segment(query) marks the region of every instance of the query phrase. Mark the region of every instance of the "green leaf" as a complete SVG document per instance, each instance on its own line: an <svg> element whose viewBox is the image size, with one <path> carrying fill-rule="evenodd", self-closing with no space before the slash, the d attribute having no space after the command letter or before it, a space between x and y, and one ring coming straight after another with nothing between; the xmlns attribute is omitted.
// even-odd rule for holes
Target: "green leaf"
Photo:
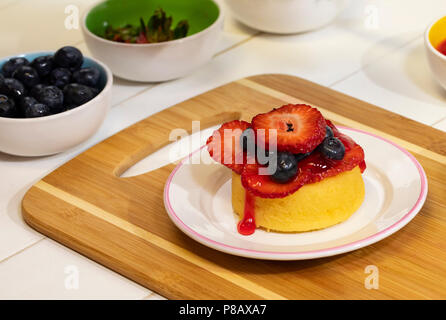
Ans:
<svg viewBox="0 0 446 320"><path fill-rule="evenodd" d="M173 37L174 39L178 39L186 37L189 29L189 25L187 20L182 20L180 21L179 21L175 28L173 32Z"/></svg>
<svg viewBox="0 0 446 320"><path fill-rule="evenodd" d="M140 32L143 32L145 34L147 32L146 27L144 21L142 17L140 17L140 28L141 28Z"/></svg>

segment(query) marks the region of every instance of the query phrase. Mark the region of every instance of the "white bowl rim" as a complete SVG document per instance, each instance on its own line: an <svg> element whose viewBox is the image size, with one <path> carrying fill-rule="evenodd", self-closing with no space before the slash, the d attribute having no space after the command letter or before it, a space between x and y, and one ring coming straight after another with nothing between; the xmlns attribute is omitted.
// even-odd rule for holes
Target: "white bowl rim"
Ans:
<svg viewBox="0 0 446 320"><path fill-rule="evenodd" d="M428 47L431 52L432 52L441 59L445 61L446 61L446 55L441 54L436 48L435 49L429 39L429 35L430 31L435 24L440 20L446 17L446 15L444 12L442 15L437 17L437 18L430 23L425 32L424 37L426 46Z"/></svg>
<svg viewBox="0 0 446 320"><path fill-rule="evenodd" d="M106 90L110 90L112 86L113 82L113 76L111 71L105 64L98 60L94 58L87 56L83 56L93 61L102 67L105 71L107 77L105 86L98 95L91 100L75 108L55 114L47 116L31 118L14 118L0 117L0 124L5 123L11 123L42 122L50 121L59 118L67 117L91 106ZM35 52L29 52L13 55L6 57L2 57L0 60L4 60L9 59L15 57L23 56L31 54L39 54L46 55L56 53L53 51L37 51Z"/></svg>
<svg viewBox="0 0 446 320"><path fill-rule="evenodd" d="M179 39L162 42L154 43L139 44L129 43L124 43L108 40L103 38L96 35L92 32L86 27L86 20L87 16L93 8L102 4L108 0L103 1L95 3L88 8L87 8L83 15L81 26L84 32L93 38L100 41L108 44L115 45L123 47L136 47L140 48L147 47L153 47L168 46L172 44L177 44L191 40L205 33L219 25L224 18L223 9L222 5L215 0L211 0L217 7L219 11L217 19L210 25L204 29L192 35L184 37Z"/></svg>

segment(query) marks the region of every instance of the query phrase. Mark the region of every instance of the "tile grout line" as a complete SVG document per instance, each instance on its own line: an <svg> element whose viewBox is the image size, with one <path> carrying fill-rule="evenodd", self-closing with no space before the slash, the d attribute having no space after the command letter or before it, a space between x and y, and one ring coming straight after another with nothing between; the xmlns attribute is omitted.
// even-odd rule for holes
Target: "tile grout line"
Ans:
<svg viewBox="0 0 446 320"><path fill-rule="evenodd" d="M145 88L140 91L137 92L112 105L110 106L113 108L118 106L140 95L158 86L160 84L158 84L148 87Z"/></svg>
<svg viewBox="0 0 446 320"><path fill-rule="evenodd" d="M71 46L75 47L79 46L85 42L82 38L81 40L78 41L71 45Z"/></svg>
<svg viewBox="0 0 446 320"><path fill-rule="evenodd" d="M337 80L332 83L327 85L327 87L331 88L355 75L361 71L364 70L368 68L372 65L379 62L380 61L384 58L390 55L395 53L400 50L409 45L415 41L419 39L419 37L423 35L423 33L419 34L415 37L402 44L402 45L392 49L388 52L376 58L362 66L358 69L345 76L340 79Z"/></svg>
<svg viewBox="0 0 446 320"><path fill-rule="evenodd" d="M155 295L155 292L152 291L151 293L147 295L140 299L142 300L146 300L150 298L151 296Z"/></svg>
<svg viewBox="0 0 446 320"><path fill-rule="evenodd" d="M41 236L43 237L33 243L27 246L6 257L2 260L0 260L0 264L5 262L10 259L22 253L28 249L29 249L43 240L45 240L47 237L43 235Z"/></svg>
<svg viewBox="0 0 446 320"><path fill-rule="evenodd" d="M443 117L436 121L431 124L432 128L433 127L438 124L440 123L444 120L446 120L446 116Z"/></svg>
<svg viewBox="0 0 446 320"><path fill-rule="evenodd" d="M253 39L259 35L263 34L264 33L259 31L238 42L225 49L221 50L221 51L216 53L213 57L214 58L223 54L244 44Z"/></svg>

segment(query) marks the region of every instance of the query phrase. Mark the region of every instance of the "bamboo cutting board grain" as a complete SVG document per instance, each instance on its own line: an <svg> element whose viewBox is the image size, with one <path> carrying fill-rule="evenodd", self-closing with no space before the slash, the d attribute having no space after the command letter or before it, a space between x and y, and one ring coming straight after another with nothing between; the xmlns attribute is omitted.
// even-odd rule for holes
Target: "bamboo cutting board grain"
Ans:
<svg viewBox="0 0 446 320"><path fill-rule="evenodd" d="M44 234L162 295L174 299L435 299L446 298L446 171L446 134L434 129L324 87L296 77L281 75L261 75L233 82L188 100L154 115L120 132L86 151L48 175L31 188L22 200L23 216L27 223ZM167 144L170 131L175 128L191 130L192 120L201 120L201 129L233 119L240 118L249 121L253 115L287 103L305 102L319 108L325 116L339 124L368 131L392 140L412 152L424 167L429 179L429 193L422 211L404 229L377 243L353 252L332 257L306 261L262 261L233 256L212 250L190 239L175 227L168 217L163 205L163 190L166 179L175 166L171 164L137 177L119 178L121 174L139 160ZM367 276L365 269L370 264L379 269L379 289L366 289L364 284Z"/></svg>

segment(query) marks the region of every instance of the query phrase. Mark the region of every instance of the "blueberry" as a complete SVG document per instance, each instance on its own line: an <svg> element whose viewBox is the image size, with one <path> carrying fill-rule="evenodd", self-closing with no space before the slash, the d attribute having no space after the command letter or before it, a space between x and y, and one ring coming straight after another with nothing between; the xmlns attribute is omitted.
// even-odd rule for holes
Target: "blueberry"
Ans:
<svg viewBox="0 0 446 320"><path fill-rule="evenodd" d="M63 107L63 111L66 111L71 110L77 107L76 105L66 105Z"/></svg>
<svg viewBox="0 0 446 320"><path fill-rule="evenodd" d="M46 86L41 89L40 93L36 99L41 103L45 104L46 105L50 108L53 113L57 112L58 110L62 108L64 100L64 95L62 91L62 90L55 86Z"/></svg>
<svg viewBox="0 0 446 320"><path fill-rule="evenodd" d="M296 154L295 155L296 161L298 161L298 162L302 160L311 154L311 152L306 153Z"/></svg>
<svg viewBox="0 0 446 320"><path fill-rule="evenodd" d="M30 118L46 116L51 114L51 109L46 105L41 103L37 103L30 106L25 109L25 116L26 118Z"/></svg>
<svg viewBox="0 0 446 320"><path fill-rule="evenodd" d="M0 74L0 88L4 87L3 86L4 80L5 78L3 74L1 72Z"/></svg>
<svg viewBox="0 0 446 320"><path fill-rule="evenodd" d="M26 58L20 57L10 58L7 62L4 63L2 67L2 71L5 77L11 77L14 71L19 67L30 64L29 63L29 62Z"/></svg>
<svg viewBox="0 0 446 320"><path fill-rule="evenodd" d="M41 84L45 86L49 86L52 85L51 80L51 72L50 74L44 77L41 77Z"/></svg>
<svg viewBox="0 0 446 320"><path fill-rule="evenodd" d="M90 87L83 85L75 83L73 83L66 85L64 89L65 103L67 105L74 105L78 106L83 104L94 98L94 94L91 89Z"/></svg>
<svg viewBox="0 0 446 320"><path fill-rule="evenodd" d="M78 70L73 73L73 82L74 82L92 87L96 87L98 84L100 76L100 73L98 69L94 68L83 68L79 70Z"/></svg>
<svg viewBox="0 0 446 320"><path fill-rule="evenodd" d="M31 66L36 70L40 77L45 77L49 75L53 69L54 68L53 57L54 56L48 55L46 56L41 56L36 58L32 61Z"/></svg>
<svg viewBox="0 0 446 320"><path fill-rule="evenodd" d="M254 129L249 128L245 130L244 130L241 136L240 137L240 144L244 152L248 152L252 154L255 154L256 147L255 140L255 134L253 130Z"/></svg>
<svg viewBox="0 0 446 320"><path fill-rule="evenodd" d="M332 129L330 128L332 127L326 126L326 133L325 138L329 138L334 137L334 134Z"/></svg>
<svg viewBox="0 0 446 320"><path fill-rule="evenodd" d="M29 66L21 66L15 70L13 74L13 77L18 80L27 87L30 88L38 84L40 81L39 75L35 69Z"/></svg>
<svg viewBox="0 0 446 320"><path fill-rule="evenodd" d="M94 96L94 97L98 95L100 91L100 90L95 87L90 87L91 90Z"/></svg>
<svg viewBox="0 0 446 320"><path fill-rule="evenodd" d="M338 138L332 137L325 139L319 147L320 152L327 158L336 160L340 160L344 158L345 152L345 147L341 141Z"/></svg>
<svg viewBox="0 0 446 320"><path fill-rule="evenodd" d="M24 95L25 93L25 88L23 84L18 80L13 78L5 78L1 84L0 87L0 94L3 94L13 98L18 98Z"/></svg>
<svg viewBox="0 0 446 320"><path fill-rule="evenodd" d="M50 84L51 84L58 87L62 89L64 86L71 82L71 77L72 75L70 71L66 68L56 68L51 72L50 77Z"/></svg>
<svg viewBox="0 0 446 320"><path fill-rule="evenodd" d="M82 66L83 62L83 56L81 52L76 48L70 46L66 46L61 48L54 54L54 62L55 62L57 66L67 68L73 71L78 69Z"/></svg>
<svg viewBox="0 0 446 320"><path fill-rule="evenodd" d="M16 117L17 115L17 111L14 100L5 95L0 95L0 117Z"/></svg>
<svg viewBox="0 0 446 320"><path fill-rule="evenodd" d="M298 170L298 163L294 154L287 152L277 152L276 162L277 166L276 171L271 174L271 179L276 182L281 183L286 183L293 179L296 175Z"/></svg>
<svg viewBox="0 0 446 320"><path fill-rule="evenodd" d="M30 91L30 95L35 98L38 99L39 96L42 90L45 86L44 84L38 84L34 86Z"/></svg>
<svg viewBox="0 0 446 320"><path fill-rule="evenodd" d="M33 97L31 96L23 96L25 97L20 98L18 102L18 106L21 113L24 114L25 114L25 110L29 107L39 102Z"/></svg>

